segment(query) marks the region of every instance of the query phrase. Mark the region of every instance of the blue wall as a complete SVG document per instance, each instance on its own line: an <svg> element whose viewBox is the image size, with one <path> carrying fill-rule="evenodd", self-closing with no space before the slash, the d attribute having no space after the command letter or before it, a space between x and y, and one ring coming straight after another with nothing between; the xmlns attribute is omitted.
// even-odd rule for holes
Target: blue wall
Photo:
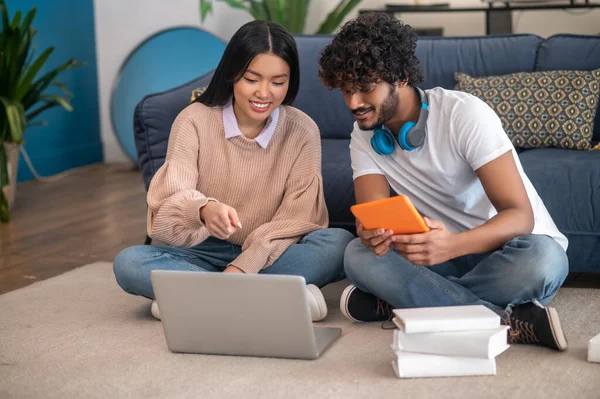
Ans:
<svg viewBox="0 0 600 399"><path fill-rule="evenodd" d="M38 32L36 36L37 48L36 55L52 45L55 49L38 76L63 63L72 58L82 61L85 65L63 73L58 78L74 95L71 101L74 111L69 113L60 107L54 108L41 114L36 120L48 121L46 126L34 126L27 129L24 136L26 149L34 166L41 175L50 175L72 168L102 161L102 148L100 132L94 18L93 0L6 0L11 18L18 9L25 15L33 6L37 7L37 14L33 26ZM19 167L18 181L25 181L33 178L21 156Z"/></svg>

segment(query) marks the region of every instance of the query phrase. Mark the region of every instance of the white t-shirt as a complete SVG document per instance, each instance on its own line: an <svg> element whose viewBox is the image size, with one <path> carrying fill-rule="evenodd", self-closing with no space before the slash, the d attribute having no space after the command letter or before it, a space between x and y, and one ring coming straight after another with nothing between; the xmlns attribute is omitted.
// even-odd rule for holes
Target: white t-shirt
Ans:
<svg viewBox="0 0 600 399"><path fill-rule="evenodd" d="M429 102L429 113L426 126L426 137L423 146L412 151L404 151L397 144L392 155L378 155L369 143L374 131L362 131L355 122L350 145L351 159L354 179L367 174L384 174L395 193L407 195L421 214L430 218L440 220L453 232L457 233L476 228L495 216L497 212L487 196L475 171L508 151L512 152L533 209L535 221L532 233L547 235L554 239L566 250L569 242L559 231L538 194L523 170L517 153L502 127L500 119L490 107L475 96L438 87L426 91Z"/></svg>

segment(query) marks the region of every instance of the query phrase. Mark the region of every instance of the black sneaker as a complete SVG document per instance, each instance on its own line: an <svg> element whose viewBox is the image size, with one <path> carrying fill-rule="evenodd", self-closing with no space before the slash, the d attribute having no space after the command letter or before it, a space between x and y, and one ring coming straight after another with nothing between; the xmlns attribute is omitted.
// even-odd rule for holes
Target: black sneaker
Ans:
<svg viewBox="0 0 600 399"><path fill-rule="evenodd" d="M391 319L393 315L392 311L393 307L386 302L371 294L363 292L353 285L349 285L344 290L341 296L340 303L340 308L343 314L349 319L356 322L386 321Z"/></svg>
<svg viewBox="0 0 600 399"><path fill-rule="evenodd" d="M538 306L532 302L514 307L511 314L503 311L501 315L502 319L502 324L510 326L508 333L508 340L510 344L536 344L546 346L556 350L563 351L567 349L568 344L560 323L558 315L555 308Z"/></svg>

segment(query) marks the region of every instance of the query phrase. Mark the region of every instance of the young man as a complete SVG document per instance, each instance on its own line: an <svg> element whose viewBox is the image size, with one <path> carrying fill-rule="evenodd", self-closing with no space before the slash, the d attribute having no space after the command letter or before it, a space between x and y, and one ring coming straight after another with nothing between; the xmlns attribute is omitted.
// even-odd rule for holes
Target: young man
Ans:
<svg viewBox="0 0 600 399"><path fill-rule="evenodd" d="M392 308L407 308L482 304L501 315L504 323L511 326L509 333L510 343L536 343L558 350L566 349L567 343L555 309L543 306L552 299L568 274L567 240L559 231L533 186L523 171L519 159L496 114L484 102L469 94L440 88L421 91L417 86L424 79L415 54L416 36L411 27L385 14L364 14L345 25L321 54L319 74L326 87L341 89L346 103L356 120L350 146L356 201L360 203L390 197L390 186L397 194L406 194L424 217L430 232L411 235L396 235L383 229L367 230L357 224L358 238L349 244L345 253L345 272L354 284L346 288L341 299L341 309L348 318L357 321L388 320Z"/></svg>

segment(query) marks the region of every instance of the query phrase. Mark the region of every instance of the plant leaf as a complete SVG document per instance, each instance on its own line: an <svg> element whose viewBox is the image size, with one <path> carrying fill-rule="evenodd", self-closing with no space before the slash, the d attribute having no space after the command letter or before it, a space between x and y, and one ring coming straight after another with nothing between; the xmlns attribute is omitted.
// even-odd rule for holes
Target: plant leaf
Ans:
<svg viewBox="0 0 600 399"><path fill-rule="evenodd" d="M12 29L16 29L19 27L21 20L22 13L19 9L15 14L12 21L11 26Z"/></svg>
<svg viewBox="0 0 600 399"><path fill-rule="evenodd" d="M362 1L360 0L342 0L336 7L333 11L329 13L325 21L321 25L315 34L329 34L333 32L342 22L347 15Z"/></svg>
<svg viewBox="0 0 600 399"><path fill-rule="evenodd" d="M31 86L33 80L45 63L50 55L54 50L54 46L47 49L39 56L19 82L16 89L15 97L17 100L21 100Z"/></svg>
<svg viewBox="0 0 600 399"><path fill-rule="evenodd" d="M49 109L59 106L59 104L54 102L50 103L45 103L45 104L26 114L26 120L29 121L33 120L35 118L41 113Z"/></svg>
<svg viewBox="0 0 600 399"><path fill-rule="evenodd" d="M35 17L37 12L37 8L34 6L28 13L23 21L22 26L21 24L21 29L23 32L29 29Z"/></svg>
<svg viewBox="0 0 600 399"><path fill-rule="evenodd" d="M281 25L287 28L288 25L291 17L289 12L288 11L288 4L289 0L277 0L277 5L280 11L281 15Z"/></svg>
<svg viewBox="0 0 600 399"><path fill-rule="evenodd" d="M72 97L74 96L72 92L66 87L66 85L61 82L57 80L53 80L52 84L60 89L62 93L63 93L68 97Z"/></svg>
<svg viewBox="0 0 600 399"><path fill-rule="evenodd" d="M283 11L281 7L281 0L264 0L263 4L269 15L269 20L277 23L285 27L286 20L285 22L283 14L284 15Z"/></svg>
<svg viewBox="0 0 600 399"><path fill-rule="evenodd" d="M71 105L68 101L69 100L61 96L52 94L46 94L40 96L40 101L43 101L47 103L55 103L59 105L69 112L71 112L73 109Z"/></svg>
<svg viewBox="0 0 600 399"><path fill-rule="evenodd" d="M22 104L18 102L10 100L5 97L0 97L0 102L3 106L8 123L11 138L13 142L17 143L21 142L25 126L25 122L24 110Z"/></svg>
<svg viewBox="0 0 600 399"><path fill-rule="evenodd" d="M1 193L0 191L0 222L3 223L8 223L10 220L10 216L8 206L8 201L4 194L3 190Z"/></svg>
<svg viewBox="0 0 600 399"><path fill-rule="evenodd" d="M31 86L21 101L26 111L38 101L41 94L55 79L60 73L75 67L83 65L73 59L61 65L35 81Z"/></svg>
<svg viewBox="0 0 600 399"><path fill-rule="evenodd" d="M19 57L20 37L17 31L10 27L3 32L6 39L3 45L4 61L2 75L0 78L2 79L2 83L0 87L3 87L3 95L9 98L13 98L16 88L14 83L18 76L18 70L17 66Z"/></svg>
<svg viewBox="0 0 600 399"><path fill-rule="evenodd" d="M4 187L4 186L8 185L7 160L7 156L6 154L4 145L0 145L0 186Z"/></svg>
<svg viewBox="0 0 600 399"><path fill-rule="evenodd" d="M243 0L218 0L224 2L233 8L242 9L247 11L250 12L250 9L246 4L245 5Z"/></svg>
<svg viewBox="0 0 600 399"><path fill-rule="evenodd" d="M309 2L308 0L287 0L291 2L290 4L288 1L288 10L290 21L289 25L289 29L291 33L304 33L305 21L306 21Z"/></svg>
<svg viewBox="0 0 600 399"><path fill-rule="evenodd" d="M212 0L200 0L200 10L201 22L204 22L208 14L213 12Z"/></svg>
<svg viewBox="0 0 600 399"><path fill-rule="evenodd" d="M32 39L31 28L23 32L20 28L16 30L19 41L20 42L17 48L17 51L15 63L15 68L16 78L19 79L21 78L24 71L27 60L30 53L31 43ZM15 91L16 93L16 86Z"/></svg>
<svg viewBox="0 0 600 399"><path fill-rule="evenodd" d="M268 20L268 14L262 2L257 0L250 0L249 3L250 3L249 8L249 12L255 20Z"/></svg>

